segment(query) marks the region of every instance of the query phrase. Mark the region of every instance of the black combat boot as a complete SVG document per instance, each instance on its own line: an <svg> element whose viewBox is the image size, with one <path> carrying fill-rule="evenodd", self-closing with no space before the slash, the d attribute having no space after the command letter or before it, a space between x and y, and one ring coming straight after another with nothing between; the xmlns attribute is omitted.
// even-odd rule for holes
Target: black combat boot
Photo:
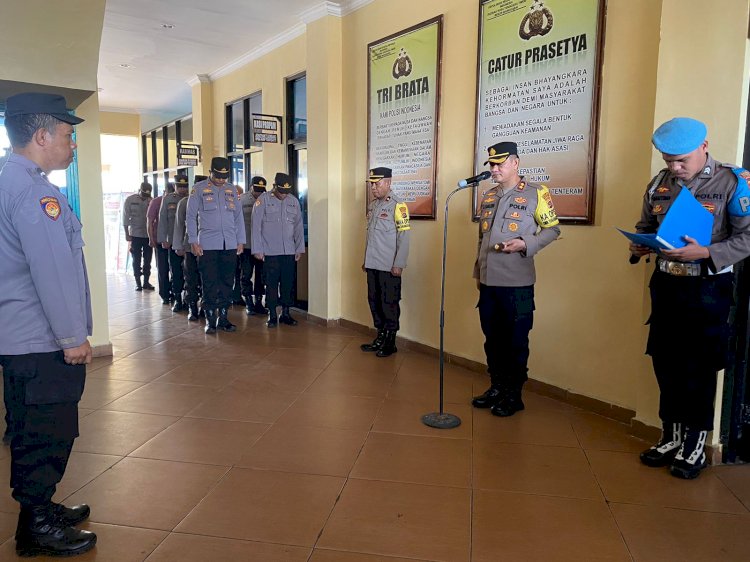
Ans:
<svg viewBox="0 0 750 562"><path fill-rule="evenodd" d="M206 334L212 334L216 333L217 323L217 310L213 309L205 309L206 321L205 329L204 330Z"/></svg>
<svg viewBox="0 0 750 562"><path fill-rule="evenodd" d="M192 322L199 320L199 314L198 307L196 302L188 303L188 315L187 319Z"/></svg>
<svg viewBox="0 0 750 562"><path fill-rule="evenodd" d="M32 506L22 507L19 517L16 535L16 551L19 556L28 557L39 555L57 556L61 557L74 556L87 552L95 546L97 538L93 532L77 529L65 524L63 518L57 516L54 507L50 504L42 506Z"/></svg>
<svg viewBox="0 0 750 562"><path fill-rule="evenodd" d="M85 504L75 505L71 507L68 507L62 504L51 502L52 513L66 526L74 526L86 520L90 515L90 507Z"/></svg>
<svg viewBox="0 0 750 562"><path fill-rule="evenodd" d="M492 382L490 386L483 394L473 397L472 402L472 406L478 408L490 408L499 402L503 395L502 386L498 383Z"/></svg>
<svg viewBox="0 0 750 562"><path fill-rule="evenodd" d="M291 326L297 325L299 323L290 315L289 306L282 306L282 313L279 318L279 322Z"/></svg>
<svg viewBox="0 0 750 562"><path fill-rule="evenodd" d="M670 422L663 422L663 427L661 439L654 445L640 454L640 459L643 464L652 467L663 467L671 464L682 444L683 439L682 432L682 424Z"/></svg>
<svg viewBox="0 0 750 562"><path fill-rule="evenodd" d="M375 339L371 343L367 344L362 344L360 347L362 351L369 352L375 352L382 348L385 341L385 329L380 328L382 329L378 329L377 335Z"/></svg>
<svg viewBox="0 0 750 562"><path fill-rule="evenodd" d="M143 290L143 285L142 287L140 276L135 276L135 280L136 284L135 291L139 292Z"/></svg>
<svg viewBox="0 0 750 562"><path fill-rule="evenodd" d="M178 294L175 298L171 310L176 313L179 312L183 311L185 308L181 295Z"/></svg>
<svg viewBox="0 0 750 562"><path fill-rule="evenodd" d="M266 314L268 313L268 309L263 306L262 301L262 297L255 297L255 302L253 307L255 312L259 314Z"/></svg>
<svg viewBox="0 0 750 562"><path fill-rule="evenodd" d="M228 320L228 313L227 308L221 308L219 311L219 317L217 323L217 328L222 330L226 332L232 332L236 331L236 326Z"/></svg>
<svg viewBox="0 0 750 562"><path fill-rule="evenodd" d="M246 296L245 299L245 305L246 315L249 316L253 316L257 313L256 312L254 305L253 306L252 296Z"/></svg>
<svg viewBox="0 0 750 562"><path fill-rule="evenodd" d="M522 389L519 385L504 391L501 391L501 395L499 399L490 409L492 414L499 417L508 417L513 415L517 412L526 409L521 397Z"/></svg>
<svg viewBox="0 0 750 562"><path fill-rule="evenodd" d="M381 347L381 348L376 351L376 357L387 357L397 352L397 348L395 344L396 340L396 336L397 332L394 330L385 330L384 342Z"/></svg>
<svg viewBox="0 0 750 562"><path fill-rule="evenodd" d="M275 310L269 310L268 317L266 324L268 328L276 328L278 324L278 320L277 315Z"/></svg>
<svg viewBox="0 0 750 562"><path fill-rule="evenodd" d="M670 468L670 472L673 476L685 479L693 479L699 476L700 472L708 466L707 459L704 449L708 433L708 431L694 430L686 427L682 444L676 454Z"/></svg>
<svg viewBox="0 0 750 562"><path fill-rule="evenodd" d="M148 290L155 290L154 286L150 284L149 279L149 277L144 275L143 284L143 289Z"/></svg>

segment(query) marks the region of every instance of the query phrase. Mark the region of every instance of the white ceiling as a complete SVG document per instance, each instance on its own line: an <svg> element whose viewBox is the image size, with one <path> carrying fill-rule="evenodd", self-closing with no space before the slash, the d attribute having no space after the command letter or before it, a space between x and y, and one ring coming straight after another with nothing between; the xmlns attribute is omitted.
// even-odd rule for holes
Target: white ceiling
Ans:
<svg viewBox="0 0 750 562"><path fill-rule="evenodd" d="M319 0L107 0L102 35L98 72L99 100L103 110L131 111L148 114L158 113L183 115L191 112L191 88L187 82L200 74L215 76L238 59L247 60L287 37L299 35L304 28L304 22L328 13L343 15L372 0L343 0L323 2ZM174 29L163 29L162 24L174 24Z"/></svg>

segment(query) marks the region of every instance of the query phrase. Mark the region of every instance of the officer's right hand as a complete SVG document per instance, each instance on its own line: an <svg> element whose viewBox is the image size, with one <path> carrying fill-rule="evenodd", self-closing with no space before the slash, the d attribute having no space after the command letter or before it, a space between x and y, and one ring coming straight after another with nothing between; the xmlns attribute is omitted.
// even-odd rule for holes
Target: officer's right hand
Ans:
<svg viewBox="0 0 750 562"><path fill-rule="evenodd" d="M191 243L191 249L193 254L198 257L203 255L203 251L201 246L200 245L200 244L193 243L192 245Z"/></svg>
<svg viewBox="0 0 750 562"><path fill-rule="evenodd" d="M640 257L649 254L653 252L653 250L647 246L645 246L633 243L630 243L629 248L630 252L634 255Z"/></svg>
<svg viewBox="0 0 750 562"><path fill-rule="evenodd" d="M156 242L152 239L149 239L149 246L153 248L156 248L157 246Z"/></svg>
<svg viewBox="0 0 750 562"><path fill-rule="evenodd" d="M72 365L89 364L92 360L92 349L88 339L82 344L74 348L63 349L65 363Z"/></svg>
<svg viewBox="0 0 750 562"><path fill-rule="evenodd" d="M479 291L481 287L481 283L479 279L476 279L476 287L478 291Z"/></svg>
<svg viewBox="0 0 750 562"><path fill-rule="evenodd" d="M184 250L175 250L175 252L178 256L183 257L185 254Z"/></svg>
<svg viewBox="0 0 750 562"><path fill-rule="evenodd" d="M162 242L161 245L163 249L167 249L167 251L170 247L170 244L167 242Z"/></svg>
<svg viewBox="0 0 750 562"><path fill-rule="evenodd" d="M262 253L257 253L252 255L257 259L261 261L264 261L264 254Z"/></svg>

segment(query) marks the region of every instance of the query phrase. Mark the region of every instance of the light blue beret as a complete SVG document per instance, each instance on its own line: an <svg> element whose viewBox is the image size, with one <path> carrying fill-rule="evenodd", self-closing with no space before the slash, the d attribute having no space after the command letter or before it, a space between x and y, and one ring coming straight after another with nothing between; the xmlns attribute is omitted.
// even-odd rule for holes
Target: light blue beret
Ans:
<svg viewBox="0 0 750 562"><path fill-rule="evenodd" d="M680 155L687 154L697 149L706 138L707 134L707 128L705 124L700 121L691 118L683 117L677 117L666 122L656 129L652 137L652 142L656 149L663 153L673 155Z"/></svg>

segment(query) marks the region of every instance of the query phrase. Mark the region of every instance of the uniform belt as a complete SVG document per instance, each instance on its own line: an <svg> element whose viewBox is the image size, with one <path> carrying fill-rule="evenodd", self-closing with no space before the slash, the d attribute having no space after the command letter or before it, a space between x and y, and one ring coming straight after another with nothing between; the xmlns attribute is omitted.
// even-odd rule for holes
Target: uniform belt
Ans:
<svg viewBox="0 0 750 562"><path fill-rule="evenodd" d="M661 258L657 258L657 268L662 272L675 276L688 276L715 275L733 272L733 266L729 266L715 273L698 263L688 263L666 260Z"/></svg>

